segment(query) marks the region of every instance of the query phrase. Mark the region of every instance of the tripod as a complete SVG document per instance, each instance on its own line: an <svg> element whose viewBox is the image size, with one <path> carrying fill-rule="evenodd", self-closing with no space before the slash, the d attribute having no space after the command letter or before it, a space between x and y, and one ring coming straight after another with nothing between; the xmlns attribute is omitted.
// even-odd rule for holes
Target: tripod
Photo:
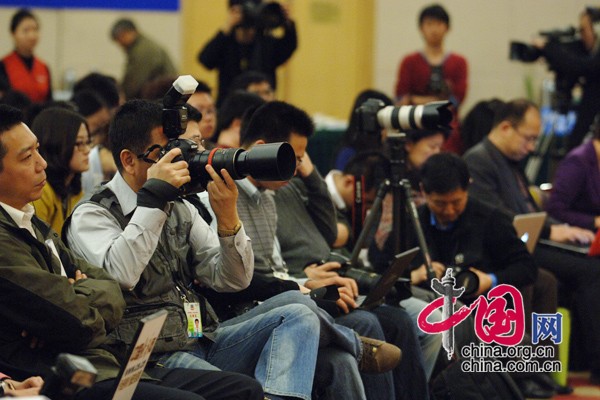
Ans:
<svg viewBox="0 0 600 400"><path fill-rule="evenodd" d="M369 214L365 220L362 230L358 238L350 259L350 264L355 266L360 253L381 212L383 201L387 193L391 191L393 200L392 237L394 254L398 254L408 249L408 230L407 223L410 218L424 258L429 281L435 277L430 255L414 201L412 199L412 191L410 182L406 177L407 166L406 161L406 134L401 132L389 133L386 139L390 154L390 178L383 181L379 186L376 197Z"/></svg>

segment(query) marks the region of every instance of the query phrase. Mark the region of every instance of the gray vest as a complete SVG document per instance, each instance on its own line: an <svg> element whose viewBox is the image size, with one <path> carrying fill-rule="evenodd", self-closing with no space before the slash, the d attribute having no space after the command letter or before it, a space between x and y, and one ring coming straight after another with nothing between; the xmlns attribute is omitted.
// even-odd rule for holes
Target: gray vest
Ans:
<svg viewBox="0 0 600 400"><path fill-rule="evenodd" d="M139 320L163 308L168 311L168 315L154 349L152 359L158 358L160 353L179 351L192 349L197 339L187 337L187 319L184 309L184 295L188 301L201 304L204 337L212 340L212 334L218 325L218 319L212 308L205 299L188 288L193 279L188 263L191 259L192 250L189 245L189 233L191 229L191 214L186 205L179 199L175 201L163 228L157 247L134 289L123 293L127 306L122 320L115 331L110 334L112 338L130 345L137 329ZM122 229L126 227L131 217L123 215L121 207L114 193L108 187L100 186L87 202L97 204L107 209L118 222Z"/></svg>

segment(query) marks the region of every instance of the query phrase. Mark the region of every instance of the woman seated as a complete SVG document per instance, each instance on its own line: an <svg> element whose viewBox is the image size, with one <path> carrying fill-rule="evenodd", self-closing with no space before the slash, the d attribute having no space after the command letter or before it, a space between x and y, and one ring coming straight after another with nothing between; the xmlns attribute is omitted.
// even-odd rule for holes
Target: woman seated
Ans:
<svg viewBox="0 0 600 400"><path fill-rule="evenodd" d="M597 115L592 126L593 138L570 151L558 166L554 176L553 189L546 206L547 212L553 217L571 225L577 226L587 229L594 230L600 227L600 166L599 162L600 154L600 115Z"/></svg>
<svg viewBox="0 0 600 400"><path fill-rule="evenodd" d="M79 114L68 109L54 107L42 111L35 119L32 124L32 130L39 140L39 151L48 164L46 171L47 177L47 183L43 189L41 198L33 202L38 217L48 223L56 232L60 233L64 222L83 195L81 184L81 173L89 169L89 157L91 142L89 133L85 119Z"/></svg>

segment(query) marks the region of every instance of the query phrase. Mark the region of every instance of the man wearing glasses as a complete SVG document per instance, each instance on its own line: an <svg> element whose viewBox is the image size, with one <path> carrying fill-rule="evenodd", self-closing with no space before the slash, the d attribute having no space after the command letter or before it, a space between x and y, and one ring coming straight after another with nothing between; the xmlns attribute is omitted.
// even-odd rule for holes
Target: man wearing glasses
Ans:
<svg viewBox="0 0 600 400"><path fill-rule="evenodd" d="M515 99L501 106L495 116L491 131L488 136L464 155L472 180L468 194L473 197L502 208L511 215L541 211L528 191L529 183L519 163L535 150L535 143L541 132L541 119L538 107L533 103L524 99ZM594 293L600 282L600 259L587 258L561 251L551 246L540 243L533 254L539 266L553 273L569 295L573 310L580 325L586 351L590 352L590 361L592 370L591 381L596 384L600 384L600 320L591 316L600 315L600 300ZM577 227L570 226L552 218L547 218L541 237L556 242L569 242L590 243L594 238L594 232Z"/></svg>

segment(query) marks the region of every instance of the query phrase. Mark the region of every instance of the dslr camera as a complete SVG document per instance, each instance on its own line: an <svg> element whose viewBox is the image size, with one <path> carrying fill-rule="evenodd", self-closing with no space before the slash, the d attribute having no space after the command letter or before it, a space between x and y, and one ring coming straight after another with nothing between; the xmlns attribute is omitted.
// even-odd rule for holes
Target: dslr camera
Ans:
<svg viewBox="0 0 600 400"><path fill-rule="evenodd" d="M60 353L57 357L55 364L51 369L50 374L44 377L44 384L39 394L45 396L53 400L64 400L73 398L79 389L92 387L96 381L97 371L95 367L86 359L80 356L64 353Z"/></svg>
<svg viewBox="0 0 600 400"><path fill-rule="evenodd" d="M242 15L242 20L239 26L247 28L256 28L257 32L262 32L266 30L271 30L284 25L286 21L286 15L281 5L276 2L266 2L264 3L260 0L230 0L229 5L232 6L238 5L241 7Z"/></svg>
<svg viewBox="0 0 600 400"><path fill-rule="evenodd" d="M179 148L182 154L172 161L186 160L191 178L191 182L181 187L182 195L204 191L211 178L205 169L206 165L212 165L217 173L222 169L226 169L233 179L238 180L250 175L254 180L283 181L290 180L296 170L296 159L294 151L290 144L285 142L257 145L247 151L240 148L217 148L210 150L201 150L195 141L178 138L185 132L187 125L187 110L184 106L187 100L194 92L198 83L191 75L179 76L163 98L162 124L164 132L168 139L168 143L160 150L160 158L174 148Z"/></svg>
<svg viewBox="0 0 600 400"><path fill-rule="evenodd" d="M398 131L412 129L425 129L446 131L451 129L449 125L453 117L453 112L449 109L451 101L440 101L428 103L424 105L408 106L386 106L380 99L369 99L354 111L358 114L359 128L361 132L366 132L370 134L379 135L382 129L392 129Z"/></svg>
<svg viewBox="0 0 600 400"><path fill-rule="evenodd" d="M452 268L452 274L455 279L455 287L464 287L465 289L463 295L466 297L471 297L476 294L479 288L480 283L479 278L476 273L472 272L469 267L462 265L457 266L448 266L448 268Z"/></svg>

